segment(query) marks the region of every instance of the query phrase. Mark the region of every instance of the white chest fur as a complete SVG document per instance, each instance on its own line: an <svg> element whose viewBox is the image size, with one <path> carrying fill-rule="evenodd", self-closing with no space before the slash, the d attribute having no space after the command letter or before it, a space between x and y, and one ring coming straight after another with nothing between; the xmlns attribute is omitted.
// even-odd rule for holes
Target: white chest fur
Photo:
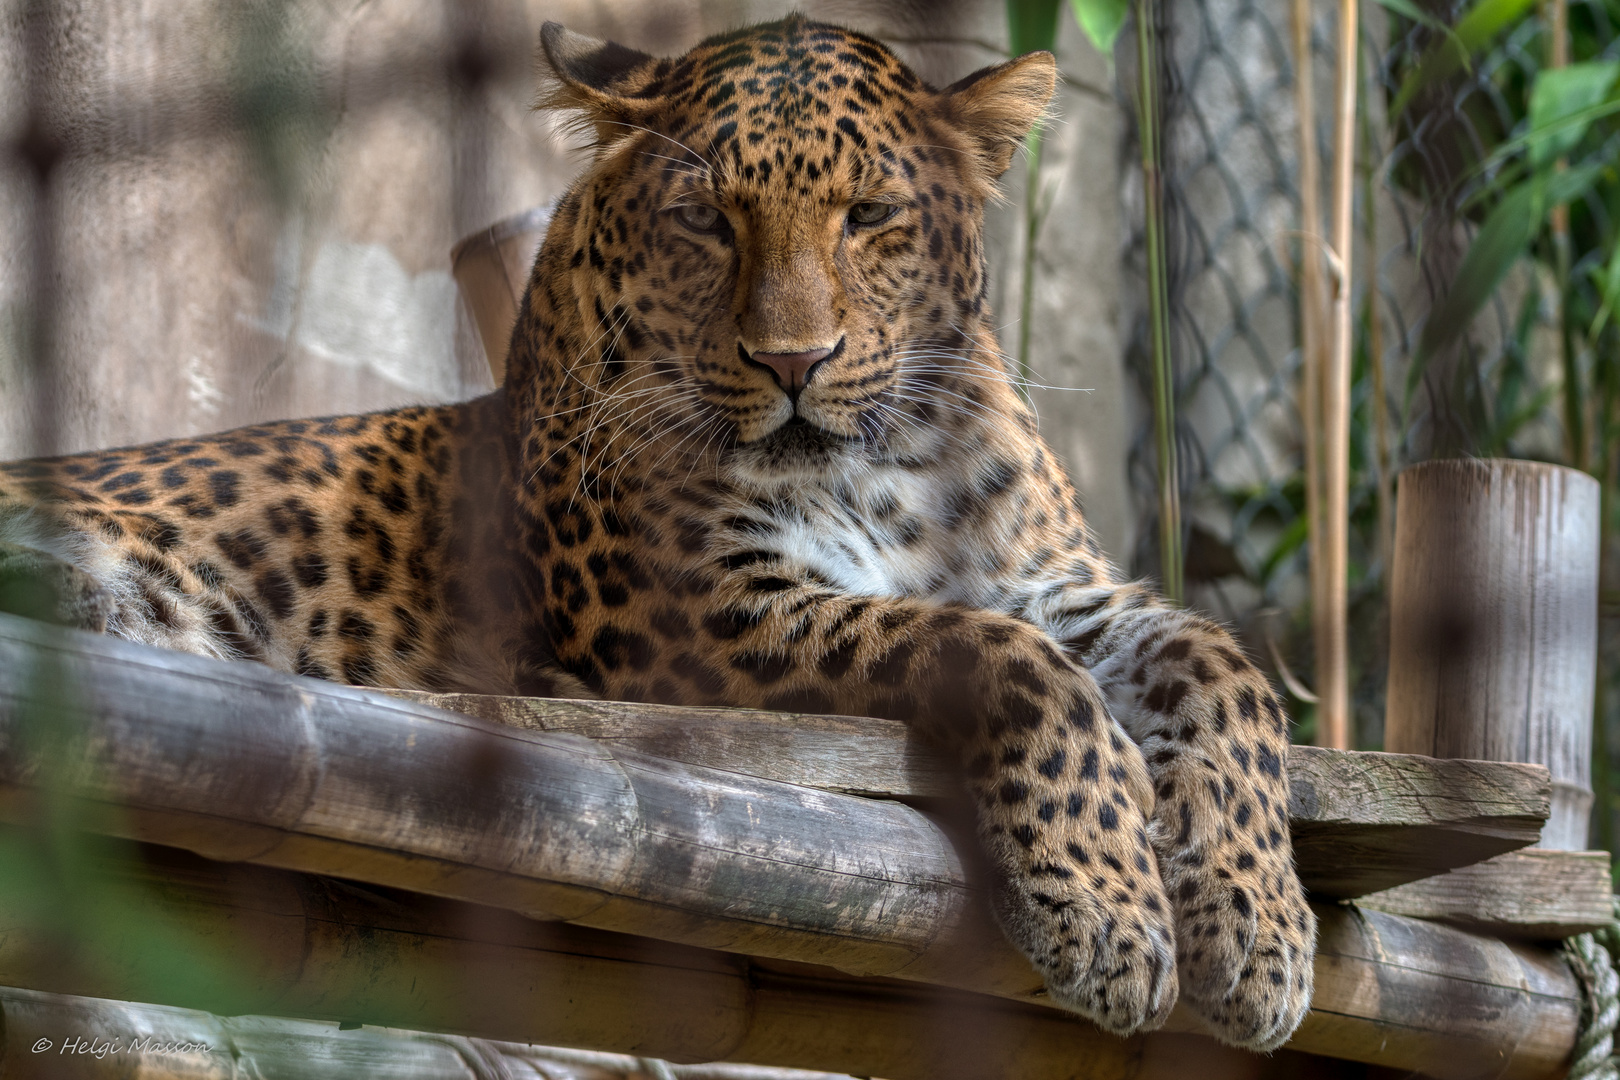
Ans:
<svg viewBox="0 0 1620 1080"><path fill-rule="evenodd" d="M735 497L728 507L730 520L714 541L722 552L764 551L781 557L785 563L814 573L853 595L914 597L1007 611L1020 600L1010 588L1007 544L1014 521L979 520L970 526L961 518L968 483L955 470L875 465L835 480L802 480Z"/></svg>

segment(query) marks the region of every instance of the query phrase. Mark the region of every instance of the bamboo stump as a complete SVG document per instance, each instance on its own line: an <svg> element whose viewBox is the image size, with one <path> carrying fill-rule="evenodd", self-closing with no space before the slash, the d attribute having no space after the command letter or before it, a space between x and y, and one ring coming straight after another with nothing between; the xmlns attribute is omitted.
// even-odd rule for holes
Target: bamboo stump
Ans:
<svg viewBox="0 0 1620 1080"><path fill-rule="evenodd" d="M1569 468L1539 463L1502 460L1442 460L1409 467L1400 476L1392 579L1390 652L1385 741L1389 752L1546 764L1552 776L1551 812L1540 846L1574 851L1585 847L1591 801L1590 750L1596 664L1600 486L1593 478Z"/></svg>

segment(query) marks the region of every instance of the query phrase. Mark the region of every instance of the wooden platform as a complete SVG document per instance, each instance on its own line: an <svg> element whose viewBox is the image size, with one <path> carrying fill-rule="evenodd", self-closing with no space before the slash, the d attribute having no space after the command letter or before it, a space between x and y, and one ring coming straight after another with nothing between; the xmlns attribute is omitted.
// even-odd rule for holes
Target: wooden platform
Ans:
<svg viewBox="0 0 1620 1080"><path fill-rule="evenodd" d="M1075 1053L1133 1071L1132 1044L1045 1006L1036 975L990 925L973 885L972 842L953 843L953 779L938 759L913 743L904 728L857 718L804 717L621 704L417 697L412 701L0 618L0 819L35 823L52 804L78 827L260 867L179 863L145 848L133 896L238 923L242 895L281 896L281 927L257 962L273 989L224 1009L217 1002L167 1001L194 1008L368 1021L695 1060L719 1058L907 1077L939 1042L940 1016L985 1016L995 1045L1046 1047L1018 1075L1070 1076ZM1553 952L1382 912L1323 906L1316 999L1294 1048L1454 1078L1552 1075L1574 1037L1579 995L1570 972ZM1294 749L1290 811L1304 875L1321 896L1351 896L1424 877L1532 843L1546 814L1547 772L1537 767ZM45 991L160 1001L138 964L112 965L126 981L101 984L60 959L60 940L1 909L0 980ZM659 1037L639 1029L647 992L696 1010ZM356 894L308 875L332 875L408 891L345 908ZM797 1026L838 1018L850 1044L834 1053ZM197 865L257 883L197 893ZM913 1065L870 1057L913 1031ZM444 711L441 704L502 719L499 725ZM1197 1019L1179 1010L1173 1026L1197 1030ZM504 926L497 941L470 927Z"/></svg>

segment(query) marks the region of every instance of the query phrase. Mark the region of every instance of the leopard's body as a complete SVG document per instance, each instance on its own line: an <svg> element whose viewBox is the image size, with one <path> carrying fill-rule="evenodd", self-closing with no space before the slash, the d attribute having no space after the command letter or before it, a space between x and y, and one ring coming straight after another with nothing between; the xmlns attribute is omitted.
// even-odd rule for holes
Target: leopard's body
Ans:
<svg viewBox="0 0 1620 1080"><path fill-rule="evenodd" d="M1286 816L1286 718L1267 681L1221 628L1122 578L1094 544L1063 468L1044 445L991 336L981 243L983 205L1054 86L1051 56L1034 53L934 91L871 38L796 18L707 41L679 59L661 60L547 27L552 105L574 109L599 136L595 162L560 203L523 299L503 390L468 404L254 427L221 435L0 467L0 574L43 573L59 585L55 617L147 641L351 682L865 714L907 720L961 755L998 886L997 912L1059 1000L1121 1033L1161 1023L1180 990L1222 1039L1262 1049L1280 1044L1301 1020L1311 995L1314 922L1293 868Z"/></svg>

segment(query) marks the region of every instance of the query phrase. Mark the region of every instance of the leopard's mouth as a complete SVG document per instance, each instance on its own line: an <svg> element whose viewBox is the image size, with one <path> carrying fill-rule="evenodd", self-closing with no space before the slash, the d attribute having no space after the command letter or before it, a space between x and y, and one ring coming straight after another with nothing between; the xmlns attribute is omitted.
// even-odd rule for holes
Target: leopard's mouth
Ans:
<svg viewBox="0 0 1620 1080"><path fill-rule="evenodd" d="M789 419L770 433L755 441L754 446L770 455L796 455L803 457L831 453L844 447L855 440L848 436L823 428L807 418L800 412L796 411Z"/></svg>

